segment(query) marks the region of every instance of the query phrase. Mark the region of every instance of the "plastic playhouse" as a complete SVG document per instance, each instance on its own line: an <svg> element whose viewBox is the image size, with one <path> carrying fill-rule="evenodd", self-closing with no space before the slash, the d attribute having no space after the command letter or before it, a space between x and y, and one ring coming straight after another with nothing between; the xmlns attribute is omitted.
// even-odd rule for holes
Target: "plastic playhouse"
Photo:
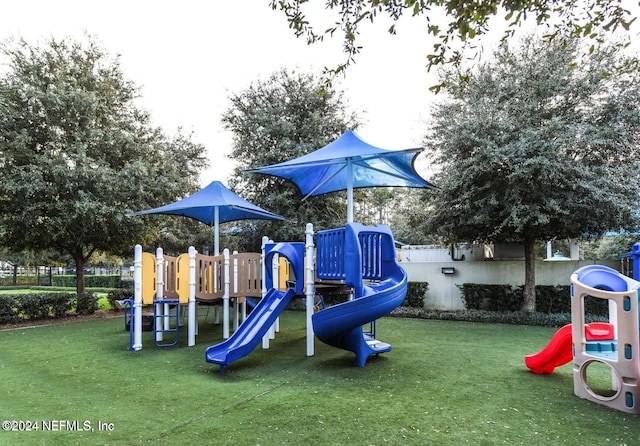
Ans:
<svg viewBox="0 0 640 446"><path fill-rule="evenodd" d="M406 296L408 277L397 261L393 237L388 225L365 226L358 223L348 223L346 227L314 233L312 225L307 225L305 242L273 242L263 239L263 252L244 259L245 254L223 255L215 258L198 255L193 247L176 259L168 259L160 252L154 257L137 246L134 264L134 296L127 304L130 309L130 350L141 350L142 344L143 306L153 305L154 341L158 346L167 347L177 343L181 310L188 312L188 346L194 346L197 333L197 304L205 301L224 304L223 342L208 348L205 353L205 361L220 365L220 371L247 355L260 343L266 348L278 329L278 317L294 297L304 297L307 323L307 356L314 356L314 337L329 345L354 352L357 366L364 367L368 357L390 351L392 345L375 339L375 321L400 305ZM348 300L329 307L316 305L320 289L345 289ZM239 310L238 304L247 296L262 297L250 313L246 314L246 304ZM230 301L234 301L233 334L229 333ZM238 312L242 311L242 323L238 324ZM171 335L170 341L162 340L167 333Z"/></svg>
<svg viewBox="0 0 640 446"><path fill-rule="evenodd" d="M544 349L536 354L525 356L525 363L532 372L538 374L553 373L554 369L573 360L574 393L579 397L622 411L635 414L640 413L640 358L639 295L640 282L624 275L609 267L597 265L589 265L576 270L571 277L571 309L572 323L559 329ZM609 322L585 323L585 301L592 298L608 300L609 306ZM631 254L634 259L634 278L640 266L640 244L635 244ZM604 386L593 377L604 370L610 374L610 385Z"/></svg>

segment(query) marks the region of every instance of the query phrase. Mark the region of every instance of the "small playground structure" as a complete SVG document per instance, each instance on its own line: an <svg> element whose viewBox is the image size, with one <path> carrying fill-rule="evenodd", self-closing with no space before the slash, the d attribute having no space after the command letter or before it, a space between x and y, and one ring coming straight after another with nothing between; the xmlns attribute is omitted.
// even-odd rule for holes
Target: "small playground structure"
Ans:
<svg viewBox="0 0 640 446"><path fill-rule="evenodd" d="M577 396L617 410L635 414L640 413L640 357L639 296L640 282L636 280L640 271L640 243L635 243L630 254L634 265L634 278L628 277L609 267L597 265L589 265L578 269L571 275L571 301L572 323L559 329L545 348L536 354L525 356L525 363L532 372L538 374L551 374L555 368L573 360L574 392ZM585 303L587 299L607 299L609 306L609 322L585 323ZM605 382L598 376L606 374Z"/></svg>
<svg viewBox="0 0 640 446"><path fill-rule="evenodd" d="M223 336L228 339L230 330L230 305L233 301L233 328L237 328L240 316L246 318L246 297L261 297L261 255L257 253L230 254L226 249L222 255L208 256L198 254L192 246L187 253L174 257L164 255L162 248L157 248L155 257L152 253L142 251L142 246L136 245L134 255L134 298L124 303L125 317L129 322L130 340L130 350L140 350L142 346L141 332L146 328L154 331L154 343L160 347L170 347L177 343L184 310L188 315L188 346L194 346L197 332L196 314L198 305L215 306L215 322L219 321L218 307L223 306ZM165 333L171 337L169 342L164 337ZM152 311L142 311L151 307Z"/></svg>
<svg viewBox="0 0 640 446"><path fill-rule="evenodd" d="M385 225L367 226L349 222L345 227L316 233L314 242L313 225L307 224L305 242L272 242L264 238L262 254L229 254L227 249L222 256L200 256L193 247L176 258L164 256L160 248L155 254L145 253L137 245L134 266L134 298L130 300L130 350L142 349L143 306L153 306L154 341L157 346L168 347L177 344L182 306L188 310L188 346L194 346L197 332L196 308L198 303L212 304L223 302L223 342L206 349L205 361L220 365L220 371L247 355L261 342L266 349L278 326L278 318L294 296L304 297L307 323L307 356L314 356L314 336L327 344L353 352L358 366L363 368L368 357L390 351L391 345L375 339L375 321L390 312L403 302L407 289L407 276L396 260L395 246L391 230ZM349 300L323 309L315 305L318 292L335 289L348 290ZM259 297L259 301L247 316L245 297ZM233 334L230 334L230 304L233 300ZM164 340L166 334L172 335L169 341Z"/></svg>

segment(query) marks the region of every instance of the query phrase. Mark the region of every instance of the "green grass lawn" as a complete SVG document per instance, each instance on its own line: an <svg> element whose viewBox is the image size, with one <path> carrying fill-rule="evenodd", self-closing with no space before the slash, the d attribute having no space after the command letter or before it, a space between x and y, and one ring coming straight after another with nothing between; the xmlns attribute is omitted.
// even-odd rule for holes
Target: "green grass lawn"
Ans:
<svg viewBox="0 0 640 446"><path fill-rule="evenodd" d="M45 326L0 332L0 419L35 422L41 429L29 432L0 432L0 444L51 445L205 444L228 445L399 445L640 445L640 417L615 411L574 396L571 365L560 367L553 375L537 376L526 370L523 357L544 347L556 329L546 328L385 317L378 322L378 339L392 343L393 351L368 360L365 368L356 368L354 354L316 342L316 355L305 357L304 313L286 311L281 318L280 330L268 351L259 348L220 374L217 366L204 362L205 347L222 341L221 327L201 320L196 347L186 347L186 328L178 346L164 350L153 346L152 333L143 333L143 351L130 352L122 318ZM49 429L61 428L55 421L75 421L93 431L41 430L44 419ZM99 431L99 421L109 426Z"/></svg>

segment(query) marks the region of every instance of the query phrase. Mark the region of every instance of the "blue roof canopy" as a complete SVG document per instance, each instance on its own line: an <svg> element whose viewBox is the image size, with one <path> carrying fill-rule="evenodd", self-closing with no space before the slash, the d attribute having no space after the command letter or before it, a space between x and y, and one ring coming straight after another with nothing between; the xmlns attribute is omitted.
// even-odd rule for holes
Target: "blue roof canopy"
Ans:
<svg viewBox="0 0 640 446"><path fill-rule="evenodd" d="M390 186L424 188L434 188L436 187L424 179L415 171L414 165L415 159L424 148L416 148L397 151L381 149L365 142L353 131L349 130L336 140L313 152L295 159L278 164L245 170L245 172L265 174L285 178L295 183L305 199L312 196L343 190L348 191L348 207L349 221L352 221L352 208L353 204L352 191L356 188L381 187Z"/></svg>
<svg viewBox="0 0 640 446"><path fill-rule="evenodd" d="M214 246L215 255L218 255L219 224L232 221L248 219L275 220L285 220L285 217L267 211L245 200L227 188L220 181L213 181L208 186L181 200L157 208L135 212L128 215L139 215L160 214L185 216L213 226L215 235Z"/></svg>

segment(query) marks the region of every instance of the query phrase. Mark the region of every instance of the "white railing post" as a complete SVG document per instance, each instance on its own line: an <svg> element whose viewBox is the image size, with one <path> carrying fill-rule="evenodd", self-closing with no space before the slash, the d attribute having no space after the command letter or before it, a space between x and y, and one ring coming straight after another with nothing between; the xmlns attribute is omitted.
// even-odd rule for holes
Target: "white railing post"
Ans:
<svg viewBox="0 0 640 446"><path fill-rule="evenodd" d="M265 249L266 245L269 241L268 237L264 236L262 237L261 254L261 267L262 271L261 272L262 282L261 286L262 290L261 294L263 300L266 295L267 291L266 286L266 268L267 268L265 260L266 256ZM269 332L263 336L262 341L262 349L269 349Z"/></svg>
<svg viewBox="0 0 640 446"><path fill-rule="evenodd" d="M134 252L134 304L130 316L134 318L134 337L133 350L138 351L142 349L142 245L136 245Z"/></svg>
<svg viewBox="0 0 640 446"><path fill-rule="evenodd" d="M306 277L306 343L307 346L306 351L307 356L314 356L314 334L313 330L312 317L314 310L315 286L314 253L314 242L313 238L314 234L312 223L308 223L306 226L305 237L305 247L306 251L305 255L306 263L305 269Z"/></svg>
<svg viewBox="0 0 640 446"><path fill-rule="evenodd" d="M279 289L280 283L280 269L279 254L274 254L273 259L272 265L273 273L273 286L275 289ZM268 334L270 339L275 339L275 333L279 331L279 318L276 319L270 328Z"/></svg>
<svg viewBox="0 0 640 446"><path fill-rule="evenodd" d="M230 287L230 267L230 260L229 249L225 248L223 252L224 258L224 283L223 306L223 338L227 340L230 336L229 323L229 309Z"/></svg>
<svg viewBox="0 0 640 446"><path fill-rule="evenodd" d="M163 288L164 284L163 279L164 268L163 253L163 249L159 247L156 250L156 293L155 300L162 300L163 296ZM164 304L159 311L162 316L160 319L160 327L165 330L169 330L169 318L165 316L169 315L169 308L168 304ZM156 341L159 342L163 341L163 332L159 331L156 331L155 336ZM156 328L157 319L154 316L154 328ZM154 303L154 314L157 307Z"/></svg>
<svg viewBox="0 0 640 446"><path fill-rule="evenodd" d="M191 245L188 250L189 258L189 289L188 312L189 317L188 324L188 346L195 346L195 337L197 333L197 315L195 294L196 280L196 249Z"/></svg>
<svg viewBox="0 0 640 446"><path fill-rule="evenodd" d="M234 272L233 277L233 292L234 296L233 319L233 332L237 331L239 323L239 307L238 298L239 300L238 291L238 261L236 257L234 257L233 269ZM237 254L237 251L233 251L234 256Z"/></svg>

